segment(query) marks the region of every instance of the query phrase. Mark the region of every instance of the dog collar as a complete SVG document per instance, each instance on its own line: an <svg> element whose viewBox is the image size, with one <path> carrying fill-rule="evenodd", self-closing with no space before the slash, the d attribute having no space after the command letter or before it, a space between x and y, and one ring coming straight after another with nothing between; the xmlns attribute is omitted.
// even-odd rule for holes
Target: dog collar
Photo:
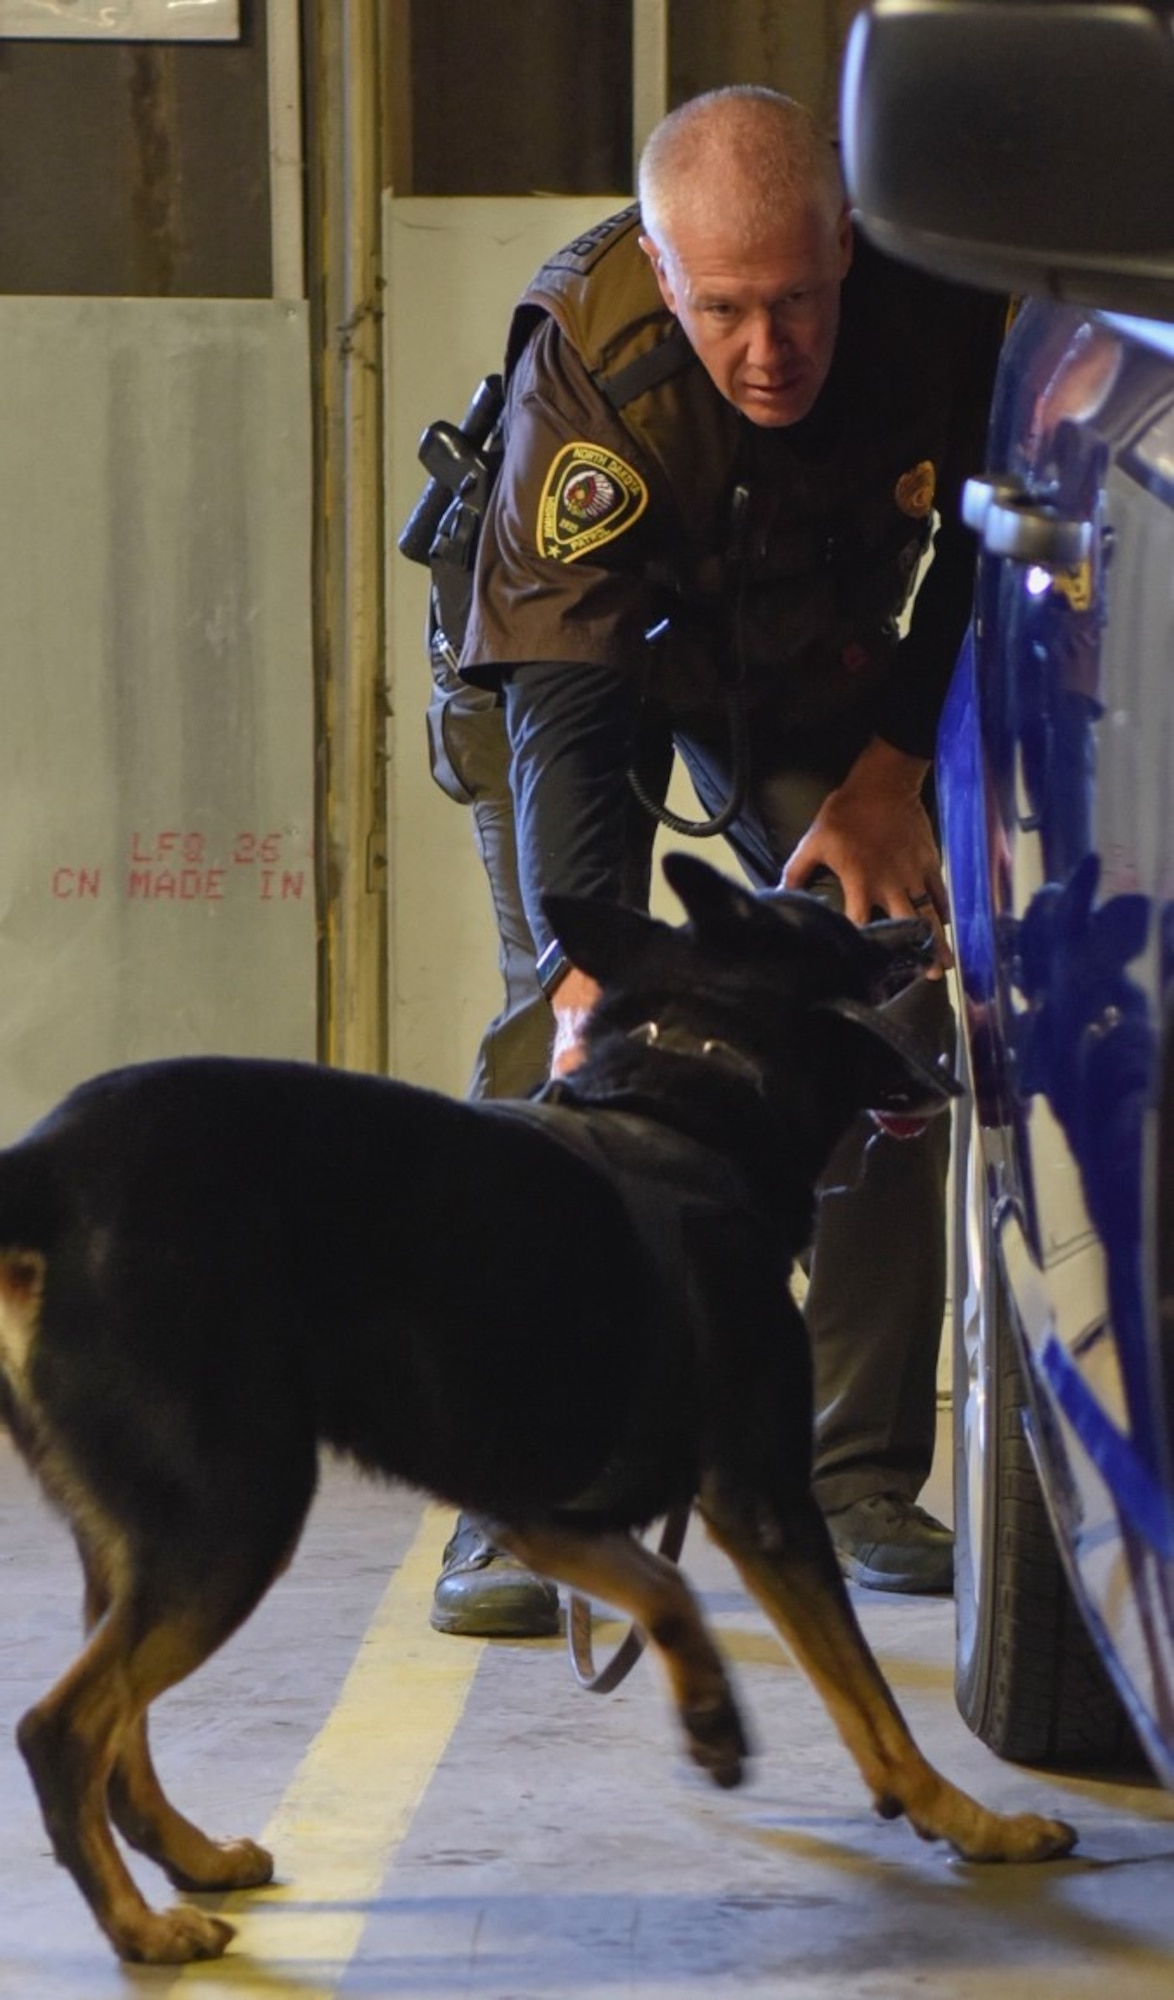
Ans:
<svg viewBox="0 0 1174 2000"><path fill-rule="evenodd" d="M654 1020L650 1020L629 1031L628 1038L644 1046L665 1052L715 1063L752 1087L760 1095L765 1095L763 1073L759 1066L728 1043L718 1038L702 1038L679 1028L664 1028Z"/></svg>

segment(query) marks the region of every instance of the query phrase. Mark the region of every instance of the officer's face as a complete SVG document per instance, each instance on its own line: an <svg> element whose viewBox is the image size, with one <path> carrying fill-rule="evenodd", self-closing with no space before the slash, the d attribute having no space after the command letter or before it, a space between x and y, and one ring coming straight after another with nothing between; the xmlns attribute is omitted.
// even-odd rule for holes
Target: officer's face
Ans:
<svg viewBox="0 0 1174 2000"><path fill-rule="evenodd" d="M640 240L654 267L665 303L678 319L718 391L751 421L763 427L784 427L804 418L814 405L830 369L839 322L840 288L851 259L851 228L846 210L835 220L813 206L747 250L731 249L713 229L694 223L677 222L672 243L659 248L648 237Z"/></svg>

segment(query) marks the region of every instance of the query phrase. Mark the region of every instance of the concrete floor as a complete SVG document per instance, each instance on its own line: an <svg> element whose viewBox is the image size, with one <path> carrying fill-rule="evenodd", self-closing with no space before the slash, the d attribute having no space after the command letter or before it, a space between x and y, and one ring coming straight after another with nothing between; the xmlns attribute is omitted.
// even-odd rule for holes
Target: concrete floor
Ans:
<svg viewBox="0 0 1174 2000"><path fill-rule="evenodd" d="M1059 1811L1081 1830L1078 1855L1053 1867L976 1870L918 1842L903 1823L878 1823L821 1710L721 1560L693 1533L684 1556L732 1660L760 1753L747 1786L732 1794L712 1790L682 1760L658 1679L645 1662L614 1696L593 1698L574 1687L560 1642L485 1646L431 1635L425 1612L446 1518L331 1468L296 1564L244 1630L194 1681L159 1704L153 1734L159 1765L177 1801L211 1829L272 1838L280 1885L251 1897L209 1900L240 1923L232 1954L217 1966L175 1973L117 1966L67 1878L52 1863L10 1725L71 1657L77 1631L78 1583L72 1547L0 1440L0 1993L2 2000L205 2000L205 1995L386 1996L386 2000L727 2000L987 2000L1166 2000L1174 1987L1174 1799L1153 1787L1062 1779L1000 1764L967 1734L951 1699L951 1604L857 1593L867 1632L927 1753L991 1804ZM168 1901L160 1877L142 1867L147 1895Z"/></svg>

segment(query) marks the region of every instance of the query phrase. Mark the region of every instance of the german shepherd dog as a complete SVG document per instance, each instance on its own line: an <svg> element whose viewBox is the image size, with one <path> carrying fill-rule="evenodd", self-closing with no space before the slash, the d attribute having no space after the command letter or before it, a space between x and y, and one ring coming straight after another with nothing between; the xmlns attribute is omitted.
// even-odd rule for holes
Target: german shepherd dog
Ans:
<svg viewBox="0 0 1174 2000"><path fill-rule="evenodd" d="M538 1101L470 1104L387 1080L285 1062L196 1057L129 1067L85 1083L0 1159L0 1409L25 1460L69 1522L84 1566L86 1642L77 1660L17 1729L54 1849L122 1958L167 1964L222 1954L233 1928L199 1907L150 1908L124 1866L113 1831L188 1891L243 1889L271 1879L272 1857L249 1839L210 1840L165 1797L148 1752L148 1705L199 1666L245 1619L292 1556L315 1489L320 1446L486 1519L496 1540L535 1570L636 1620L664 1667L690 1754L721 1786L739 1782L746 1745L722 1661L684 1578L632 1532L691 1500L820 1692L879 1810L972 1860L1039 1860L1067 1853L1076 1835L1060 1821L987 1811L931 1769L916 1747L859 1629L810 1485L813 1384L805 1328L787 1290L792 1260L810 1238L816 1182L836 1139L865 1107L896 1120L933 1116L957 1089L876 1001L910 976L925 927L900 922L861 931L808 896L752 895L699 861L676 855L665 870L689 917L679 929L626 910L551 898L550 917L571 959L603 985L580 1069Z"/></svg>

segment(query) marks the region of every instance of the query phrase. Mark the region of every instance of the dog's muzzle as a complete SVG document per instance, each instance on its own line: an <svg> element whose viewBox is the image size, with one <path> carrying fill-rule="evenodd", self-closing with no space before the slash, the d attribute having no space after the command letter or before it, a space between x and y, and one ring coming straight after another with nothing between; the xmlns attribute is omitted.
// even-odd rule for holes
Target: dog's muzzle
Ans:
<svg viewBox="0 0 1174 2000"><path fill-rule="evenodd" d="M883 1005L903 993L932 967L936 959L936 938L932 925L920 918L881 918L863 926L864 934L882 947L886 955L886 962L873 981L874 1004Z"/></svg>
<svg viewBox="0 0 1174 2000"><path fill-rule="evenodd" d="M869 1116L885 1135L904 1140L920 1136L934 1117L965 1092L953 1074L948 1056L927 1057L922 1037L908 1027L901 1017L900 993L883 1006L871 1006L848 999L827 1003L830 1010L844 1017L861 1021L872 1035L889 1046L900 1059L899 1070L887 1088L884 1101L867 1107Z"/></svg>

